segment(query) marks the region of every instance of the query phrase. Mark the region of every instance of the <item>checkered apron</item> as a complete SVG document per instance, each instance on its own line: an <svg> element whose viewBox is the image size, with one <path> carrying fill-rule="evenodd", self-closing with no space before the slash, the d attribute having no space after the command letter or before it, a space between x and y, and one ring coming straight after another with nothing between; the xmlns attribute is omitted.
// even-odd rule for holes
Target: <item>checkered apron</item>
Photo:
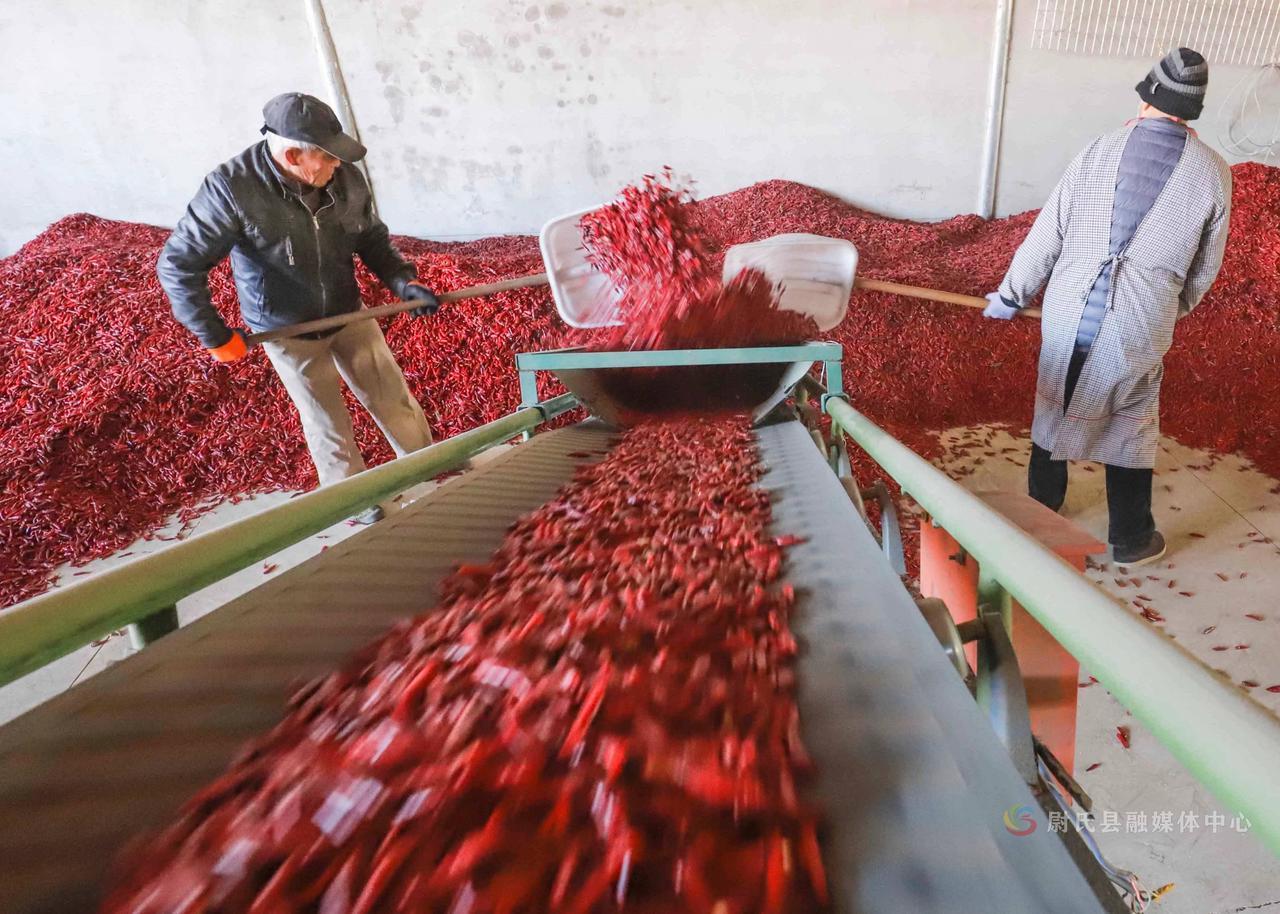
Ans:
<svg viewBox="0 0 1280 914"><path fill-rule="evenodd" d="M1159 434L1158 415L1164 356L1171 345L1175 321L1198 305L1219 272L1228 234L1231 188L1231 170L1219 155L1194 136L1189 135L1181 157L1164 188L1125 249L1114 257L1109 253L1111 221L1119 162L1132 129L1131 125L1095 140L1070 164L1016 254L999 291L1005 298L1025 306L1044 288L1041 350L1032 439L1058 459L1083 459L1132 468L1153 467ZM1107 308L1067 410L1063 403L1067 370L1087 296L1106 264L1113 264Z"/></svg>

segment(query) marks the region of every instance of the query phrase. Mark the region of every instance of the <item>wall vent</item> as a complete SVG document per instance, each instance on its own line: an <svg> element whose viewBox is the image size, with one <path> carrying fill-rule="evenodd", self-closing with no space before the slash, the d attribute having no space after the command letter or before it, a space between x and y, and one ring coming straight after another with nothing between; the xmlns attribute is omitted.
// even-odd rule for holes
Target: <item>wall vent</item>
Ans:
<svg viewBox="0 0 1280 914"><path fill-rule="evenodd" d="M1213 64L1259 65L1280 59L1280 0L1038 0L1035 15L1033 46L1038 49L1099 56L1156 58L1175 46L1188 46L1202 53Z"/></svg>

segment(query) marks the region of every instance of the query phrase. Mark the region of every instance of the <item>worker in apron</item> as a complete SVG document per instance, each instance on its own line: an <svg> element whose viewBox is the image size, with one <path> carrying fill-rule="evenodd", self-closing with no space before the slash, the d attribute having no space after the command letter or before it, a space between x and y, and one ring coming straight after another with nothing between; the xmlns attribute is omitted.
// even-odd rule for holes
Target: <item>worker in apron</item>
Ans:
<svg viewBox="0 0 1280 914"><path fill-rule="evenodd" d="M1163 557L1167 547L1151 516L1152 480L1159 433L1158 408L1164 356L1171 344L1175 322L1198 305L1219 273L1227 238L1231 203L1231 174L1226 162L1186 124L1201 115L1208 83L1208 65L1200 53L1181 47L1167 54L1136 87L1142 102L1137 119L1091 142L1070 164L1016 254L999 290L988 295L987 318L1010 319L1044 289L1042 335L1029 472L1029 495L1054 510L1061 509L1067 490L1067 460L1091 460L1105 464L1112 559L1122 565L1140 565Z"/></svg>
<svg viewBox="0 0 1280 914"><path fill-rule="evenodd" d="M229 254L242 318L249 329L259 332L358 310L362 307L353 258L357 255L399 299L421 302L414 315L432 315L440 304L431 290L416 281L416 270L390 243L388 229L374 211L368 185L355 163L364 157L366 148L344 132L334 112L320 100L297 92L274 97L263 109L265 138L210 173L162 250L156 270L176 317L217 360L230 363L247 354L245 330L229 328L212 304L208 281L209 271ZM370 413L399 457L432 442L429 426L377 324L370 320L351 323L342 328L263 343L263 347L298 412L308 447L322 487L365 470L341 388L340 377ZM366 523L381 519L384 510L377 505L354 518Z"/></svg>

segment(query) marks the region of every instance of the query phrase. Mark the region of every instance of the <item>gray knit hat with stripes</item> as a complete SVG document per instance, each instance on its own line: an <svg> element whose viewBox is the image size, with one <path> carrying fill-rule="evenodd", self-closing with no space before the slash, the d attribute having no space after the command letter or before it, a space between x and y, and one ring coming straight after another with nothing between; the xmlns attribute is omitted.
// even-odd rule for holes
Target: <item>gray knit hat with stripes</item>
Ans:
<svg viewBox="0 0 1280 914"><path fill-rule="evenodd" d="M1137 85L1136 89L1142 100L1165 113L1184 120L1194 120L1201 115L1207 90L1208 78L1208 65L1202 55L1193 50L1183 47L1169 52L1164 58L1153 67L1147 77Z"/></svg>

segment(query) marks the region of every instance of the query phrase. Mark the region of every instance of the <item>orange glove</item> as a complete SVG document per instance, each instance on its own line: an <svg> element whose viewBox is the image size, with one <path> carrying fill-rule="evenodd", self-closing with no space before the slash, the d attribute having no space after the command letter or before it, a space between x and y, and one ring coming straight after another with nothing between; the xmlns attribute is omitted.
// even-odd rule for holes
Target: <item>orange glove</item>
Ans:
<svg viewBox="0 0 1280 914"><path fill-rule="evenodd" d="M216 361L227 363L236 361L247 355L248 348L244 331L238 328L231 330L232 336L228 341L219 347L206 349Z"/></svg>

